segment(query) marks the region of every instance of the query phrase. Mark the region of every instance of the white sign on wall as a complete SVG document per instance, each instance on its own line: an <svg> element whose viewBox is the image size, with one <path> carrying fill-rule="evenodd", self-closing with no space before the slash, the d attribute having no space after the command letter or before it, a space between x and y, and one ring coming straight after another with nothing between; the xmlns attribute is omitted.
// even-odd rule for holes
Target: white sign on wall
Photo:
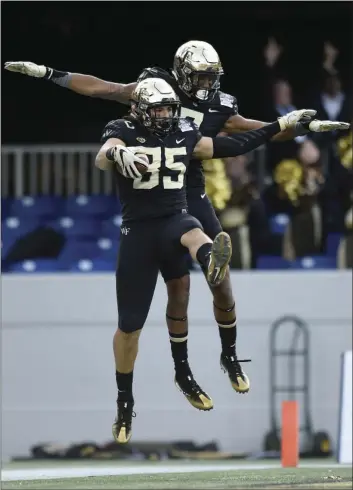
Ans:
<svg viewBox="0 0 353 490"><path fill-rule="evenodd" d="M352 464L352 351L348 351L342 354L341 383L341 395L339 417L339 429L338 452L338 461L341 463Z"/></svg>

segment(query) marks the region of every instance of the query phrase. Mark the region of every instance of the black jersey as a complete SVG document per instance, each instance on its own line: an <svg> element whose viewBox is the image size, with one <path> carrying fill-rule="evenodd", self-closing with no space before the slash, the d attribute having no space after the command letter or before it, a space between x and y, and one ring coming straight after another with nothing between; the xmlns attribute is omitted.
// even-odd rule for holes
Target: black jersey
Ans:
<svg viewBox="0 0 353 490"><path fill-rule="evenodd" d="M104 144L109 138L117 138L123 141L126 146L142 146L150 161L148 172L136 179L125 178L115 169L122 209L123 221L126 222L167 216L187 210L185 182L185 175L194 149L201 136L197 126L191 121L180 118L178 130L160 138L149 131L137 121L119 119L108 123L103 132L101 143Z"/></svg>
<svg viewBox="0 0 353 490"><path fill-rule="evenodd" d="M215 137L223 129L227 120L232 116L238 114L237 100L234 96L218 91L215 95L212 101L195 101L187 96L179 87L173 74L158 67L144 69L139 77L138 81L151 77L161 78L171 85L182 102L181 117L194 121L199 128L202 136ZM193 164L189 167L186 178L187 182L187 191L191 192L194 190L199 193L203 193L204 185L204 178L202 164L199 160L193 160Z"/></svg>

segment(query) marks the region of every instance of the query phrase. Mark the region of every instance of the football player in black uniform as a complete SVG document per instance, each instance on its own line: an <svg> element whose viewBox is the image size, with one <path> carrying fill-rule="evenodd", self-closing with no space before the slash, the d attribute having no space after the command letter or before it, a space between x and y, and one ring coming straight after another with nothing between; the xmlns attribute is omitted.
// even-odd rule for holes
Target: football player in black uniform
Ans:
<svg viewBox="0 0 353 490"><path fill-rule="evenodd" d="M180 46L175 55L172 72L157 68L147 68L141 73L139 80L152 76L162 78L172 86L182 102L181 116L195 122L204 136L214 137L221 132L231 133L252 130L264 127L267 123L242 117L238 112L237 101L234 96L220 92L220 80L223 70L218 54L210 44L199 41L190 41ZM221 284L211 289L214 301L214 312L222 345L221 366L228 375L232 386L237 392L244 393L249 390L250 383L238 361L236 353L236 319L235 304L230 280L228 276ZM136 83L123 84L105 81L92 76L58 71L48 67L28 62L7 62L4 67L11 71L46 79L83 95L112 100L128 104ZM202 162L195 160L195 164L190 166L187 173L187 196L189 213L200 221L206 234L212 239L221 231L221 226L205 191ZM177 330L179 324L185 322L185 318L178 317L175 313L179 304L188 301L189 277L184 281L175 279L167 282L168 297L167 322L170 331ZM309 127L298 124L292 137L311 131L330 131L336 129L347 129L348 124L323 121L317 121ZM282 134L274 138L278 139L286 135Z"/></svg>
<svg viewBox="0 0 353 490"><path fill-rule="evenodd" d="M227 157L247 152L266 142L274 135L297 123L303 115L312 115L315 111L296 111L261 129L244 133L240 136L211 138L202 136L194 122L180 118L180 101L171 86L162 79L147 78L139 82L132 96L130 115L125 119L112 121L105 127L102 138L102 146L96 157L96 165L101 169L113 168L116 174L123 213L116 282L119 323L114 339L114 347L118 393L118 406L117 417L113 425L114 438L120 443L127 443L131 436L131 424L134 404L132 386L134 364L137 354L139 336L146 320L152 300L159 270L166 281L182 279L189 273L185 268L185 251L189 251L194 260L199 262L204 271L211 288L221 284L226 275L231 254L231 243L229 235L221 231L211 240L203 231L199 221L187 213L187 199L185 183L185 174L195 163L191 158L206 159ZM177 310L179 329L170 333L175 369L175 383L194 407L209 411L213 406L212 400L195 381L188 362L186 340L187 332L185 304L180 304ZM148 156L148 162L142 158L142 154Z"/></svg>

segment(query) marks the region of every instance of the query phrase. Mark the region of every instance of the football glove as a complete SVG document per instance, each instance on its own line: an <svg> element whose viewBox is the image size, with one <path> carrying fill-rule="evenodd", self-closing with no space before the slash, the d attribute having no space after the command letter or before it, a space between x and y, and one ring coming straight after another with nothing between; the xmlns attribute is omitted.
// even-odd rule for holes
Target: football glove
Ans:
<svg viewBox="0 0 353 490"><path fill-rule="evenodd" d="M350 128L350 124L348 123L336 121L328 121L314 120L310 122L308 127L310 131L315 132L325 132L339 130L347 130Z"/></svg>
<svg viewBox="0 0 353 490"><path fill-rule="evenodd" d="M278 118L278 120L280 127L282 131L286 130L286 129L294 127L301 119L309 117L309 118L314 117L317 111L308 109L303 109L301 110L296 110L289 113L284 116Z"/></svg>
<svg viewBox="0 0 353 490"><path fill-rule="evenodd" d="M38 65L32 62L23 62L5 62L4 68L9 71L23 74L29 76L39 78L44 78L47 72L47 67L43 65Z"/></svg>
<svg viewBox="0 0 353 490"><path fill-rule="evenodd" d="M112 154L114 161L118 166L120 172L124 177L133 179L141 177L142 173L137 169L136 163L140 164L147 168L148 164L145 160L135 155L138 152L143 154L143 148L135 147L126 147L122 145L115 145L112 150Z"/></svg>

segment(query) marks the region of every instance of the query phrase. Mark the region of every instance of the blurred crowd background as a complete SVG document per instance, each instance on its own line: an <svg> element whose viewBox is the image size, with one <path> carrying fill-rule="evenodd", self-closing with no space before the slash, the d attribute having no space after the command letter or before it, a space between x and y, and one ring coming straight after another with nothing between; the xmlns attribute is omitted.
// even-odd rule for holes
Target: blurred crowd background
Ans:
<svg viewBox="0 0 353 490"><path fill-rule="evenodd" d="M3 2L2 7L2 61L31 61L67 71L91 74L104 79L126 83L134 81L145 66L171 67L177 47L189 39L209 41L219 53L225 70L221 89L238 97L239 113L245 117L269 121L297 108L315 108L318 118L352 122L351 89L352 44L351 39L352 4L348 2L168 2L161 5L157 2L59 2ZM101 178L93 169L94 147L98 148L101 131L107 122L125 114L126 108L114 102L83 97L50 83L3 71L2 82L2 225L2 249L3 267L9 271L23 270L23 259L54 259L61 254L79 259L103 258L112 244L111 261L119 224L119 206L110 200L115 191L111 176ZM283 143L274 142L249 154L224 161L205 162L206 190L216 209L225 230L231 234L234 243L232 265L235 269L262 268L352 268L353 213L352 132L313 134ZM84 227L88 214L76 210L89 204L91 193L96 200L92 202L93 214L101 223ZM96 242L85 249L83 242ZM28 272L36 267L27 262ZM70 249L69 238L76 241ZM93 266L86 261L86 270ZM54 194L56 200L47 201Z"/></svg>

